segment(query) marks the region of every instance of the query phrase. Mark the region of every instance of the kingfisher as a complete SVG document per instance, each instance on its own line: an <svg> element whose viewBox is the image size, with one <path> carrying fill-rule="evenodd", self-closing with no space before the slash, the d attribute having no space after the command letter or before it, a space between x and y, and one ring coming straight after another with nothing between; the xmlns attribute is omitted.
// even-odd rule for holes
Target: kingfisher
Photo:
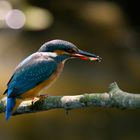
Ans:
<svg viewBox="0 0 140 140"><path fill-rule="evenodd" d="M65 61L72 58L79 58L83 60L100 61L101 59L100 57L96 55L79 49L73 44L67 41L57 39L45 43L42 45L38 51L32 54L23 60L16 68L12 76L7 84L7 88L3 94L7 94L6 116L6 120L8 120L17 107L18 107L22 100L34 98L34 97L38 96L41 91L49 87L58 77L62 71L64 66Z"/></svg>

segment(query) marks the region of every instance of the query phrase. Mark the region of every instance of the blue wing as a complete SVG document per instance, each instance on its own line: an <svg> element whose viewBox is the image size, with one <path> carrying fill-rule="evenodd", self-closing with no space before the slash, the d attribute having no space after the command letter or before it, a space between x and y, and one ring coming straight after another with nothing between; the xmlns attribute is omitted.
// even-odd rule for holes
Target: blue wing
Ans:
<svg viewBox="0 0 140 140"><path fill-rule="evenodd" d="M8 83L8 90L7 88L8 97L16 97L29 90L33 88L37 85L45 80L47 80L53 73L57 68L57 64L53 59L49 58L45 55L42 54L44 53L34 53L34 54L25 59L24 61L19 64L14 74L11 78L9 82Z"/></svg>

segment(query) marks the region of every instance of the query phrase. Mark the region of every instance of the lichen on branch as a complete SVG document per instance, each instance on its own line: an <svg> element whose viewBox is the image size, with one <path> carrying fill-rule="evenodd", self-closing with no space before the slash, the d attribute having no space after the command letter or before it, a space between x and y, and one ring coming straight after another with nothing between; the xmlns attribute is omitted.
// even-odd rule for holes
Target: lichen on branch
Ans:
<svg viewBox="0 0 140 140"><path fill-rule="evenodd" d="M48 110L59 108L67 110L75 109L78 108L89 107L93 106L94 107L108 107L113 108L113 107L122 109L139 108L140 108L140 94L135 94L122 91L118 86L116 82L113 83L109 85L109 92L101 93L85 93L80 95L68 96L48 96L45 98L41 99L37 98L38 99L34 102L32 102L32 100L23 101L17 109L13 115L17 115L21 114L30 113ZM4 112L6 107L6 97L5 97L0 100L0 113Z"/></svg>

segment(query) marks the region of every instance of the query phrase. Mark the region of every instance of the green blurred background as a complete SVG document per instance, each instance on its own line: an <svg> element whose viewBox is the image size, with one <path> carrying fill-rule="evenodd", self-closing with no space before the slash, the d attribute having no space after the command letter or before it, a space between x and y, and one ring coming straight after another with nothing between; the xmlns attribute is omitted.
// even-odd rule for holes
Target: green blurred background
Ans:
<svg viewBox="0 0 140 140"><path fill-rule="evenodd" d="M103 92L108 91L108 85L115 81L119 84L120 88L126 91L136 93L140 93L140 40L140 20L139 15L140 11L138 2L129 0L57 0L0 0L0 94L6 89L6 84L13 72L15 67L19 62L30 54L36 51L43 43L53 39L63 39L71 42L81 49L100 55L103 59L101 63L94 63L86 61L76 60L69 60L65 65L63 73L54 85L48 90L48 94L53 95L71 95L94 92ZM0 114L0 140L32 140L30 139L39 140L37 139L46 140L66 140L86 140L140 140L140 110L124 110L101 108L95 108L71 110L67 116L64 110L55 110L49 111L26 115L22 115L13 117L7 122L5 121L4 114Z"/></svg>

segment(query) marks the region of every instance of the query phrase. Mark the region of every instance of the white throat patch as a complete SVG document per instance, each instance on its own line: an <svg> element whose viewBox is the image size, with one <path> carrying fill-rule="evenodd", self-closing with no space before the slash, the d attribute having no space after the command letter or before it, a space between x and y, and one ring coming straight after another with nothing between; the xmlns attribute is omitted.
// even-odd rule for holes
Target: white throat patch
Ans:
<svg viewBox="0 0 140 140"><path fill-rule="evenodd" d="M54 58L55 57L59 55L55 52L47 52L47 56L52 57Z"/></svg>

